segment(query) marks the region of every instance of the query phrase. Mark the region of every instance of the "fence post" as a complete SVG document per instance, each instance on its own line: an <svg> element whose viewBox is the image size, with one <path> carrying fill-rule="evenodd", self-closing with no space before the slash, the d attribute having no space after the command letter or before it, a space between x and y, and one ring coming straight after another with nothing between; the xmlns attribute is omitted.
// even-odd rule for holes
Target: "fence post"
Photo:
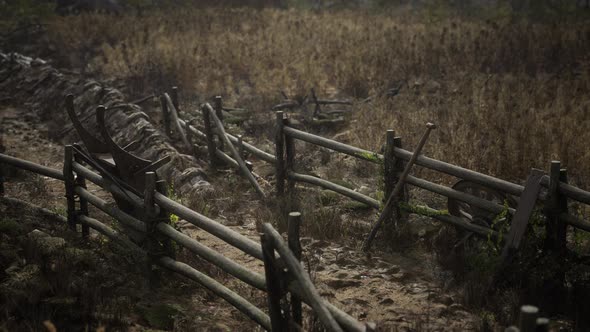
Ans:
<svg viewBox="0 0 590 332"><path fill-rule="evenodd" d="M170 116L166 99L163 94L161 97L160 95L160 104L161 106L164 125L165 135L170 138L171 136Z"/></svg>
<svg viewBox="0 0 590 332"><path fill-rule="evenodd" d="M276 122L275 145L275 153L277 161L276 164L276 183L277 195L280 199L284 195L285 169L284 150L284 146L285 140L283 130L284 123L283 118L283 112L279 110L276 114Z"/></svg>
<svg viewBox="0 0 590 332"><path fill-rule="evenodd" d="M173 86L171 89L171 95L172 103L175 108L177 112L177 115L180 119L181 111L179 107L179 101L178 88L177 86Z"/></svg>
<svg viewBox="0 0 590 332"><path fill-rule="evenodd" d="M89 216L88 201L82 197L78 196L80 210L78 212L79 215ZM75 185L80 187L84 189L87 189L85 178L81 175L77 173L75 180ZM89 234L89 226L85 224L82 224L82 238L88 238ZM78 163L82 163L78 155L74 153L74 160Z"/></svg>
<svg viewBox="0 0 590 332"><path fill-rule="evenodd" d="M395 186L397 177L396 170L396 162L394 154L395 134L394 130L390 129L386 131L386 143L384 153L383 176L384 177L383 192L383 197L382 204L384 204L393 191ZM397 205L393 210L393 214L396 218L396 220L399 220L400 214L400 210ZM391 220L389 217L387 221Z"/></svg>
<svg viewBox="0 0 590 332"><path fill-rule="evenodd" d="M167 237L162 237L162 243L163 247L166 254L175 259L176 257L176 252L175 247L172 240ZM156 183L156 190L161 194L168 197L168 186L166 180L158 180ZM164 222L171 225L171 214L167 211L160 207L160 213L157 217L158 222Z"/></svg>
<svg viewBox="0 0 590 332"><path fill-rule="evenodd" d="M67 204L67 219L68 225L71 230L76 231L76 210L74 192L75 183L74 179L74 175L72 166L73 158L73 154L74 154L72 145L66 145L64 152L64 160L63 171Z"/></svg>
<svg viewBox="0 0 590 332"><path fill-rule="evenodd" d="M210 166L214 169L218 164L216 153L216 143L214 139L210 118L209 111L208 107L202 107L203 119L205 135L206 135L207 145L210 162Z"/></svg>
<svg viewBox="0 0 590 332"><path fill-rule="evenodd" d="M289 248L293 253L296 258L301 262L302 250L300 240L301 212L290 212L288 219L288 244ZM302 303L300 298L292 293L290 294L291 302L291 316L299 331L302 327Z"/></svg>
<svg viewBox="0 0 590 332"><path fill-rule="evenodd" d="M537 307L529 305L524 305L521 307L518 326L521 332L534 332L536 328L536 321L538 317L538 313L539 311Z"/></svg>
<svg viewBox="0 0 590 332"><path fill-rule="evenodd" d="M220 96L215 96L215 101L214 106L215 112L219 120L223 123L224 118L223 115L223 104L222 97ZM219 146L220 150L224 150L224 142L223 138L220 137L221 133L218 133L219 140Z"/></svg>
<svg viewBox="0 0 590 332"><path fill-rule="evenodd" d="M271 240L265 234L261 234L261 240L264 264L269 310L269 315L271 319L271 331L286 331L286 327L285 320L281 312L281 299L282 295L281 282L281 272L276 263L274 246Z"/></svg>
<svg viewBox="0 0 590 332"><path fill-rule="evenodd" d="M561 174L561 166L560 161L551 161L548 194L548 198L545 204L545 214L547 218L546 229L547 238L545 244L546 249L558 254L563 254L566 250L566 224L560 220L559 215L564 207L567 208L567 198L559 193L559 185ZM563 175L567 176L565 171Z"/></svg>
<svg viewBox="0 0 590 332"><path fill-rule="evenodd" d="M158 244L154 236L156 231L155 228L158 222L155 214L155 205L154 196L156 189L156 172L145 172L145 183L143 207L144 209L144 221L146 225L146 242L148 257L146 264L146 277L150 287L154 288L157 278L152 268L153 254L158 250Z"/></svg>
<svg viewBox="0 0 590 332"><path fill-rule="evenodd" d="M5 173L4 175L5 169L3 164L0 164L0 197L4 196L5 192L4 184L5 180ZM5 152L5 148L3 144L2 132L0 130L0 153L4 153Z"/></svg>
<svg viewBox="0 0 590 332"><path fill-rule="evenodd" d="M245 159L246 155L245 157L243 142L243 136L241 135L236 135L237 139L238 139L237 146L238 151L240 156L244 159Z"/></svg>
<svg viewBox="0 0 590 332"><path fill-rule="evenodd" d="M285 135L284 137L286 158L285 163L285 172L294 172L295 154L295 142L293 138ZM287 182L288 204L287 211L291 211L300 209L296 201L295 188L295 181L287 176ZM289 119L284 119L284 125L289 126L291 123Z"/></svg>
<svg viewBox="0 0 590 332"><path fill-rule="evenodd" d="M401 137L393 137L393 148L391 153L393 157L393 161L392 178L391 187L393 191L393 189L399 180L399 175L403 172L405 163L402 158L396 158L394 154L395 148L402 149L402 141ZM401 202L408 202L407 187L408 186L404 185L399 196L398 201ZM398 206L395 210L396 216L396 220L398 223L403 222L404 214L403 216Z"/></svg>

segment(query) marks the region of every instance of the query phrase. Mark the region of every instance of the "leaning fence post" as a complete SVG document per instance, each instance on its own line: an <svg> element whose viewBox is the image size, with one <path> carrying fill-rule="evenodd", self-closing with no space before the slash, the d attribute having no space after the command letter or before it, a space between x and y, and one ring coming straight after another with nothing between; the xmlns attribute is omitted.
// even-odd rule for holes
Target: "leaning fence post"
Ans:
<svg viewBox="0 0 590 332"><path fill-rule="evenodd" d="M277 196L282 197L284 194L285 171L284 148L285 139L284 138L283 128L284 124L282 111L278 111L276 114L276 124L275 143L276 167L276 182Z"/></svg>
<svg viewBox="0 0 590 332"><path fill-rule="evenodd" d="M76 231L76 217L74 189L75 186L73 169L72 165L73 159L74 154L72 145L66 145L64 153L64 160L63 171L67 204L67 219L68 225L71 230Z"/></svg>
<svg viewBox="0 0 590 332"><path fill-rule="evenodd" d="M387 199L392 193L396 183L396 162L394 154L395 138L395 131L390 129L386 131L386 143L384 153L383 175L384 179L383 188L383 199L382 203L384 204ZM396 206L393 211L393 214L396 216L396 220L399 220L400 212L399 207Z"/></svg>
<svg viewBox="0 0 590 332"><path fill-rule="evenodd" d="M563 205L562 201L566 198L559 194L559 185L561 173L561 165L560 161L552 161L550 166L548 198L545 204L546 226L546 232L547 236L545 245L546 249L559 253L565 253L566 249L566 224L561 221L559 217Z"/></svg>
<svg viewBox="0 0 590 332"><path fill-rule="evenodd" d="M293 253L296 258L301 262L302 250L300 240L301 212L290 212L288 219L288 244L289 248ZM297 296L291 292L291 313L293 321L300 329L302 326L302 304L301 299Z"/></svg>
<svg viewBox="0 0 590 332"><path fill-rule="evenodd" d="M88 201L82 197L78 196L79 202L80 211L78 213L81 215L88 216L89 214L88 205ZM85 178L81 175L77 173L75 180L75 185L80 187L84 189L87 189ZM82 224L82 238L88 238L89 234L89 226L86 224ZM78 163L80 163L80 159L78 155L74 153L74 160Z"/></svg>
<svg viewBox="0 0 590 332"><path fill-rule="evenodd" d="M160 97L160 104L161 106L164 125L165 135L169 137L171 137L170 115L168 108L167 101L164 95L163 95L161 96Z"/></svg>
<svg viewBox="0 0 590 332"><path fill-rule="evenodd" d="M222 97L220 96L215 96L215 101L214 105L215 113L220 121L223 123L224 118L223 115L223 104ZM220 150L224 150L224 143L223 138L220 137L221 133L218 132L219 142L219 146Z"/></svg>
<svg viewBox="0 0 590 332"><path fill-rule="evenodd" d="M267 238L266 234L261 234L261 240L264 264L266 284L268 296L269 314L271 322L272 331L286 331L286 327L285 320L281 312L281 296L282 292L281 285L281 272L276 265L275 252L274 246L271 239Z"/></svg>
<svg viewBox="0 0 590 332"><path fill-rule="evenodd" d="M176 110L177 114L177 115L180 119L181 111L179 107L179 101L178 88L177 86L173 86L171 89L171 95L172 103Z"/></svg>
<svg viewBox="0 0 590 332"><path fill-rule="evenodd" d="M204 130L206 136L208 152L210 161L210 167L215 168L218 164L216 153L216 143L214 139L212 129L208 107L203 106L202 109L203 116Z"/></svg>

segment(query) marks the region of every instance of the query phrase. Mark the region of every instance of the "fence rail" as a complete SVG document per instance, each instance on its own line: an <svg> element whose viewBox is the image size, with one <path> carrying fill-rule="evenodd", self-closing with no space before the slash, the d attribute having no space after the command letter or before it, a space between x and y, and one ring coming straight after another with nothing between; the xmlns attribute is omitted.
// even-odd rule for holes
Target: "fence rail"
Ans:
<svg viewBox="0 0 590 332"><path fill-rule="evenodd" d="M155 255L140 247L131 240L132 235L124 232L134 231L150 238L150 226L159 234L173 241L245 283L261 291L268 291L267 279L262 275L245 267L182 233L166 223L161 221L151 225L149 220L141 220L110 204L89 192L83 185L84 180L88 180L111 193L116 199L120 199L143 211L151 211L151 215L161 215L162 211L173 213L257 259L264 260L262 246L254 241L233 230L174 201L157 191L147 192L156 189L154 185L146 187L145 198L123 188L112 179L96 173L76 161L75 149L66 149L73 152L67 154L65 164L71 163L62 173L58 170L6 155L0 153L0 162L64 181L67 177L67 171L75 174L72 191L83 202L89 203L112 217L123 225L123 231L117 231L101 222L88 216L88 211L69 211L75 223L94 229L115 242L125 247L142 260L149 260L153 263L184 276L197 282L228 302L265 329L272 330L271 318L263 311L230 289L203 273L184 263L175 260L167 255ZM307 274L298 269L298 278L285 281L286 291L292 294L292 298L298 298L314 308L320 303L333 319L330 324L336 322L338 328L330 330L363 331L373 330L373 325L360 322L328 302L317 297L310 297L310 284L302 280ZM281 257L292 254L286 252L280 243L281 239L274 238L276 232L271 235L275 245L281 246ZM290 237L289 241L299 244L298 232L296 237ZM151 196L155 205L151 207L146 205ZM152 177L147 172L146 180ZM295 267L290 265L291 270Z"/></svg>
<svg viewBox="0 0 590 332"><path fill-rule="evenodd" d="M328 180L313 176L299 173L294 168L296 161L293 140L298 140L349 155L355 158L379 165L385 164L386 172L384 180L386 198L397 181L397 174L401 173L404 164L412 158L413 152L403 149L401 145L401 138L395 136L393 131L388 131L387 135L385 154L377 153L306 132L295 128L283 116L282 111L278 111L276 123L275 151L274 155L245 142L239 137L226 133L225 136L229 141L259 159L274 165L276 169L277 194L282 195L285 189L284 182L288 182L287 190L292 190L295 182L307 183L331 190L376 209L380 210L383 204L378 200ZM425 168L481 185L492 190L496 190L511 196L517 203L524 190L524 186L428 157L420 154L416 160L416 164ZM466 192L438 184L410 175L406 181L406 185L411 185L448 198L465 203L473 207L497 215L505 211L512 216L516 213L516 207L510 206L506 209L503 205ZM551 194L549 176L544 176L540 181L544 189L537 194L537 199L541 202L545 202L552 196L560 195L584 204L590 204L590 192L581 189L562 181L555 186L555 191ZM442 222L453 225L483 237L499 235L495 230L470 223L456 216L442 214L435 210L428 210L427 215ZM557 221L590 232L590 223L564 210L554 215ZM220 132L215 127L209 135L192 126L188 125L186 120L179 119L179 124L197 138L203 141L214 142L214 134L219 136ZM210 153L231 166L237 169L237 161L231 156L224 153L222 147L212 144L213 148ZM283 105L273 108L277 110L293 103ZM216 102L220 102L220 97L216 97ZM205 118L205 129L208 125Z"/></svg>

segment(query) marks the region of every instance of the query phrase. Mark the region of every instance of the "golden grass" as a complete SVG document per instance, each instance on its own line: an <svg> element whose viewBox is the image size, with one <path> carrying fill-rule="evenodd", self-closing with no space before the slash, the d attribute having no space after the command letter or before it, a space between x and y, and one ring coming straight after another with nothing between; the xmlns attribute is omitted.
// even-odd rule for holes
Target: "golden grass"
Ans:
<svg viewBox="0 0 590 332"><path fill-rule="evenodd" d="M590 166L590 153L585 145L590 138L587 128L590 100L589 50L590 26L582 23L551 24L512 20L501 12L492 20L436 17L389 10L381 12L353 11L321 12L267 9L187 9L148 12L141 16L111 16L89 15L51 19L49 40L57 45L58 53L71 64L106 77L120 78L132 83L131 90L138 94L179 84L185 98L202 100L218 94L222 94L228 104L265 111L280 100L280 89L291 95L305 95L313 86L320 96L353 97L357 100L376 95L389 88L401 85L400 94L392 98L380 97L368 104L358 103L349 125L355 145L376 150L383 142L386 129L393 128L402 136L406 147L414 147L427 120L434 121L440 128L429 143L425 153L434 157L466 167L513 180L524 178L531 167L547 169L551 159L558 159L569 168L572 181L586 186L585 176Z"/></svg>

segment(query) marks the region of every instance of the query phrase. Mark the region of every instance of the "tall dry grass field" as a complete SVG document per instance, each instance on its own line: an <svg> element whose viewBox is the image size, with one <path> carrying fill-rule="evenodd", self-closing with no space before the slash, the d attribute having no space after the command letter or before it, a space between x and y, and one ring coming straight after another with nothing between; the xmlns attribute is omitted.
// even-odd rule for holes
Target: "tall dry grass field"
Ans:
<svg viewBox="0 0 590 332"><path fill-rule="evenodd" d="M228 104L266 112L281 99L280 89L291 95L305 95L313 86L321 96L349 97L359 101L349 123L352 144L376 150L383 143L385 130L391 128L401 135L406 148L415 146L426 120L435 121L440 128L429 143L426 153L433 157L512 180L525 178L531 167L547 169L551 159L559 159L568 168L572 181L584 186L589 184L586 177L590 168L590 132L588 128L590 97L590 25L582 23L533 23L500 15L490 20L449 16L444 18L404 11L386 10L379 12L344 10L333 12L263 9L186 9L147 12L142 15L116 16L87 15L51 19L49 40L56 45L59 55L69 63L101 76L125 79L137 95L175 85L180 85L185 98L202 101L216 94L222 94ZM381 96L384 90L400 86L400 93L393 97ZM359 102L370 95L376 97L369 103Z"/></svg>

